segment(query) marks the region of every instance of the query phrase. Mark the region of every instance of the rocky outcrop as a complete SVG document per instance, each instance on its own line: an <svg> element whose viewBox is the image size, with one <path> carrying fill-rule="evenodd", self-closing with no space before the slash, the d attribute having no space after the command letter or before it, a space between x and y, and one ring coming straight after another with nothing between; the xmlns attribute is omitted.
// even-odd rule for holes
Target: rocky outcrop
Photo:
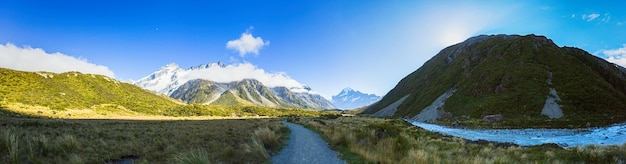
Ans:
<svg viewBox="0 0 626 164"><path fill-rule="evenodd" d="M500 114L497 114L493 115L488 115L484 116L482 120L484 121L482 122L486 122L488 123L493 122L497 122L501 120L502 120L502 115Z"/></svg>
<svg viewBox="0 0 626 164"><path fill-rule="evenodd" d="M409 95L406 95L397 101L379 111L373 114L375 116L382 117L386 117L393 116L395 112L396 111L398 106L404 102Z"/></svg>
<svg viewBox="0 0 626 164"><path fill-rule="evenodd" d="M446 114L446 112L443 108L444 105L446 100L457 90L453 87L440 96L429 106L423 109L421 113L413 117L412 119L417 121L424 122L432 122L442 117Z"/></svg>

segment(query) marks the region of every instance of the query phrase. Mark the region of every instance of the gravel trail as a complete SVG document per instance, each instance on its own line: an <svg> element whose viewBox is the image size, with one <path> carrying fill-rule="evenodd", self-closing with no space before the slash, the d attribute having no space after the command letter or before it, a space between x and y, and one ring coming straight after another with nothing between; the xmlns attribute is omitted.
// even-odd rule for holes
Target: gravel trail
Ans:
<svg viewBox="0 0 626 164"><path fill-rule="evenodd" d="M300 125L287 122L283 121L282 123L286 125L290 128L291 132L290 137L288 143L277 156L272 157L272 163L277 164L290 164L294 163L303 164L313 163L320 164L342 164L346 162L338 158L338 153L334 151L329 148L327 143L317 134L308 129L307 129Z"/></svg>

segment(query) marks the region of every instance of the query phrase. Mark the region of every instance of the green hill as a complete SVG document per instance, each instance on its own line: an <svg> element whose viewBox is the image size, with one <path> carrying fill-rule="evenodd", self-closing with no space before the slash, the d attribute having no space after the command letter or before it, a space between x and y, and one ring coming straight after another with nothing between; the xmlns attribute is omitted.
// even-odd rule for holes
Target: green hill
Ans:
<svg viewBox="0 0 626 164"><path fill-rule="evenodd" d="M471 38L461 43L445 48L414 72L405 77L380 101L368 107L363 113L385 116L403 117L423 121L424 116L435 116L438 123L462 122L473 123L489 115L502 114L502 120L492 124L514 127L579 127L589 125L599 126L626 121L626 73L623 68L592 55L580 49L571 47L559 47L546 37L531 35L524 36L512 35L483 35ZM560 118L554 115L541 114L547 108L560 108L563 114ZM557 91L551 95L551 90Z"/></svg>
<svg viewBox="0 0 626 164"><path fill-rule="evenodd" d="M76 72L68 72L59 74L46 72L26 72L0 68L0 96L3 104L11 104L18 103L27 105L48 107L52 110L81 109L89 108L105 104L113 104L130 110L136 112L148 114L162 114L158 111L163 111L177 108L182 106L174 100L165 96L158 95L135 86L131 84L120 82L116 80L102 75L84 74Z"/></svg>

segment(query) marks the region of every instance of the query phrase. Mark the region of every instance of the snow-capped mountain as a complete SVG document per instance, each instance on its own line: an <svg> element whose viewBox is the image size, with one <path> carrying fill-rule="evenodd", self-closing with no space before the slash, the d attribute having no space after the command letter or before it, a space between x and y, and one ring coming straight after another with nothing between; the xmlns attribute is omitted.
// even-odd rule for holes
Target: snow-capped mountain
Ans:
<svg viewBox="0 0 626 164"><path fill-rule="evenodd" d="M365 106L367 106L376 102L380 100L382 98L381 97L374 94L369 94L363 93L359 91L356 91L348 87L348 88L343 89L338 95L332 96L332 103L337 107L341 109L353 109Z"/></svg>
<svg viewBox="0 0 626 164"><path fill-rule="evenodd" d="M159 70L137 81L133 82L133 84L149 90L164 94L188 103L219 104L229 104L233 103L274 107L295 107L313 109L331 109L335 108L330 101L325 99L312 90L307 86L292 79L284 73L269 73L249 63L244 63L228 65L219 62L194 66L187 69L182 69L176 64L169 64L160 68Z"/></svg>

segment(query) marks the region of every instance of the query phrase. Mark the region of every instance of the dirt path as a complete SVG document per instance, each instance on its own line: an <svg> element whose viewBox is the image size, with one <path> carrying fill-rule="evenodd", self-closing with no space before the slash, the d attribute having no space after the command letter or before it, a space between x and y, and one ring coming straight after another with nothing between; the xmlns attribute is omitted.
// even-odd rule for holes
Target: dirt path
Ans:
<svg viewBox="0 0 626 164"><path fill-rule="evenodd" d="M282 150L278 155L272 158L272 163L277 164L287 164L296 163L300 164L315 163L333 164L338 163L346 163L346 162L338 158L338 153L330 149L325 141L321 139L319 135L303 127L303 126L283 121L283 124L287 125L291 130L290 138L287 145Z"/></svg>

